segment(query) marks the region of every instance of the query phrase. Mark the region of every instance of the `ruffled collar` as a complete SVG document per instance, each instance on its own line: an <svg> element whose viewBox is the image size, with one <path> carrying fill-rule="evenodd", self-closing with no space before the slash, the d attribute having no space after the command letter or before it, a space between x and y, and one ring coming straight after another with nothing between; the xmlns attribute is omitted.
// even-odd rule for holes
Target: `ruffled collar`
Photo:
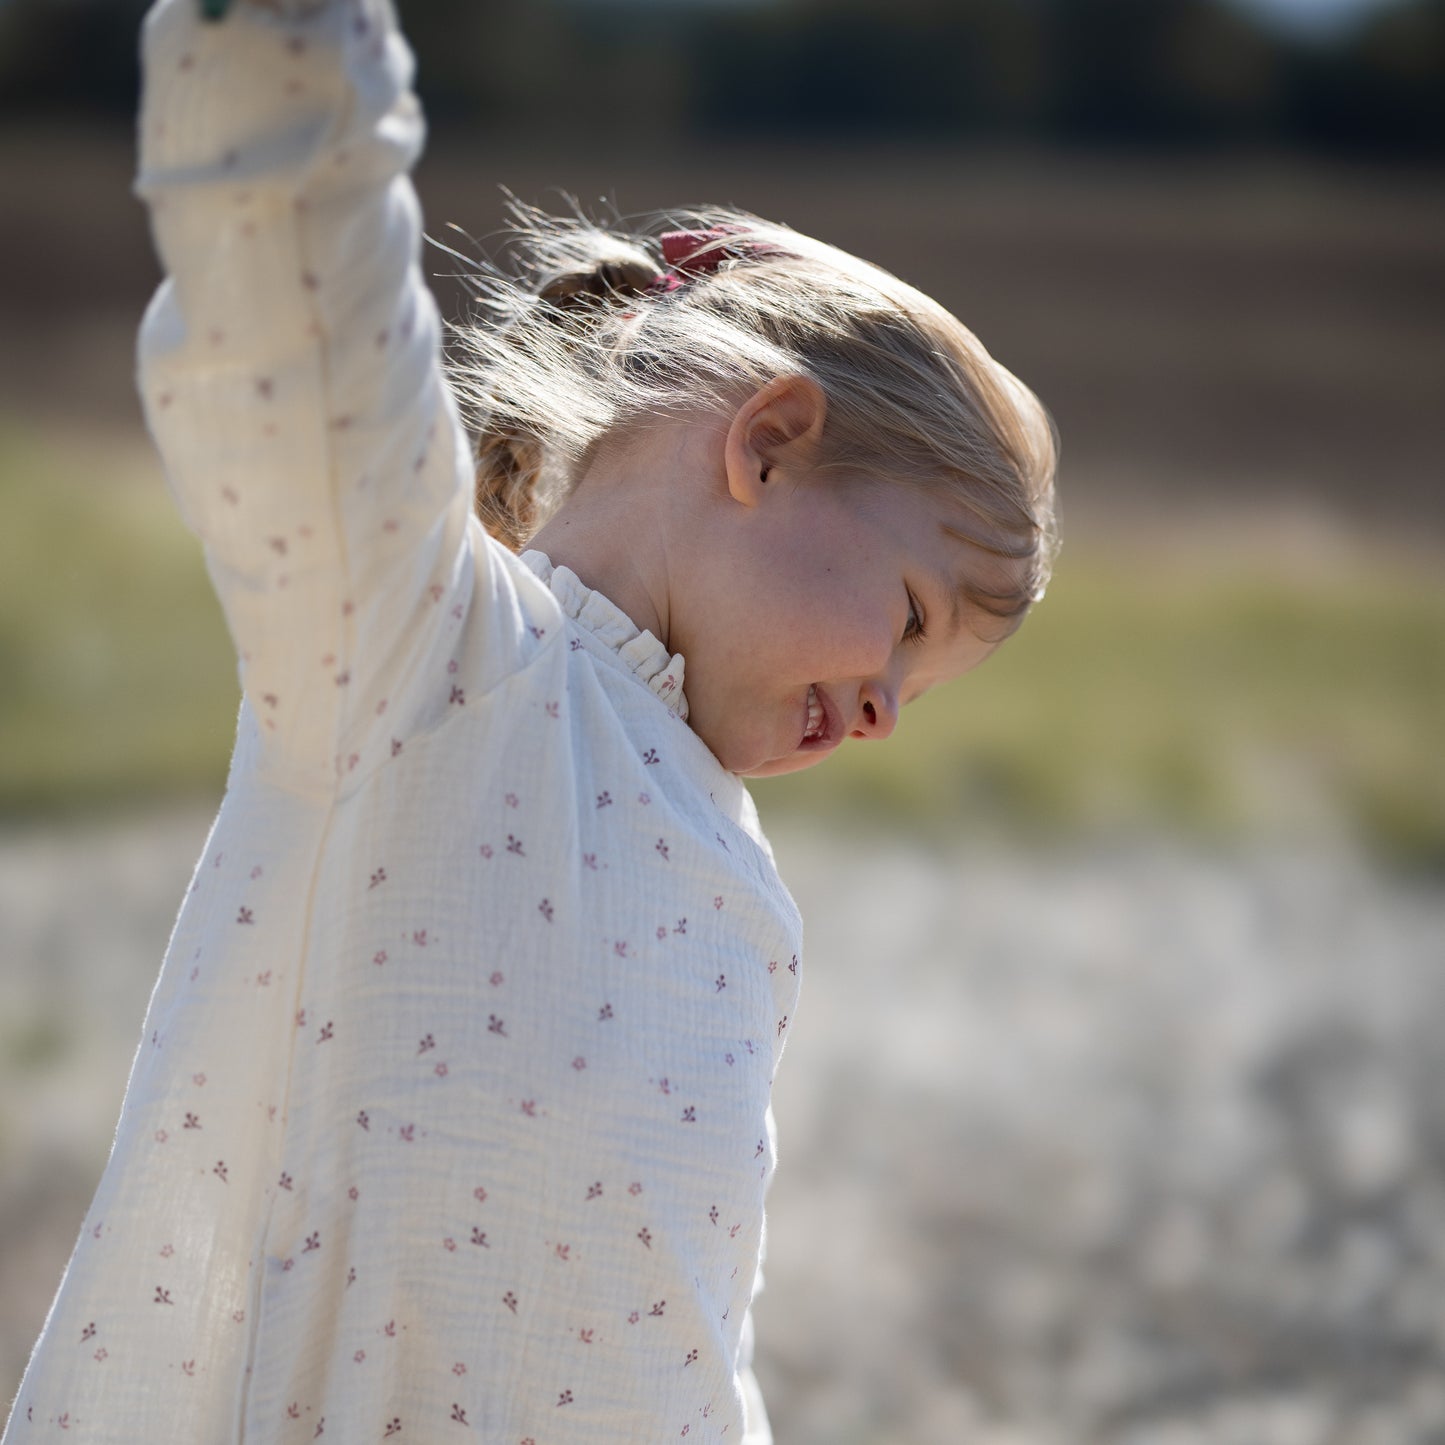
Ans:
<svg viewBox="0 0 1445 1445"><path fill-rule="evenodd" d="M565 613L650 689L672 711L685 721L689 710L683 689L685 658L679 653L670 654L653 633L639 629L634 622L603 594L585 586L574 572L564 566L554 567L547 555L537 550L527 550L519 559L546 585Z"/></svg>

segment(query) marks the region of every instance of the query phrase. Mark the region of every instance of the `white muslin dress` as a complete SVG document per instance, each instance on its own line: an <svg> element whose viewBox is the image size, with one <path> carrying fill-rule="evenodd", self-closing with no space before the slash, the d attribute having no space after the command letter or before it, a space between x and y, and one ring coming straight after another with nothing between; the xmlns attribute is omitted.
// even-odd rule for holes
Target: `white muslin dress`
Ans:
<svg viewBox="0 0 1445 1445"><path fill-rule="evenodd" d="M407 172L423 140L407 52L385 0L239 6L221 25L198 21L195 0L162 0L147 19L140 182L168 275L145 319L141 344L143 399L184 516L201 540L241 658L244 699L228 791L181 911L144 1026L111 1156L2 1438L121 1445L341 1442L635 1445L768 1439L748 1367L748 1325L774 1154L769 1089L796 1004L800 926L745 791L686 726L682 659L539 553L517 559L487 539L470 513L471 457L439 364L439 322L419 271L419 216Z"/></svg>

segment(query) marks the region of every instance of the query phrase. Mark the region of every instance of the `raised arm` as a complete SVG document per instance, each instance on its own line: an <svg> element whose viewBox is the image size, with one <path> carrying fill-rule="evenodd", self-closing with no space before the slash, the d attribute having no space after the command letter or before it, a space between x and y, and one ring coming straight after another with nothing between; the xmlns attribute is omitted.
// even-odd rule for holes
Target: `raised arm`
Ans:
<svg viewBox="0 0 1445 1445"><path fill-rule="evenodd" d="M139 193L150 207L155 238L167 275L144 320L140 342L141 388L148 418L185 521L200 538L241 659L242 687L261 734L265 769L284 786L325 795L376 750L389 697L437 653L470 599L472 575L466 540L472 473L469 451L440 369L439 320L419 270L420 218L408 171L423 145L423 117L410 88L412 61L387 0L236 0L219 24L203 19L199 0L159 0L145 22Z"/></svg>

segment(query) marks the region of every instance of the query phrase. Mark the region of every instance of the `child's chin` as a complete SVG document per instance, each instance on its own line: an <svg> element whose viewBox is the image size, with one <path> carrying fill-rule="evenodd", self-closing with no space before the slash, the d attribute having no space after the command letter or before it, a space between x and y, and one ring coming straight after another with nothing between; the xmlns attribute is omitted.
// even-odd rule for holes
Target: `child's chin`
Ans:
<svg viewBox="0 0 1445 1445"><path fill-rule="evenodd" d="M749 768L738 770L741 776L748 778L763 778L779 776L800 771L816 766L831 755L832 748L813 751L802 751Z"/></svg>

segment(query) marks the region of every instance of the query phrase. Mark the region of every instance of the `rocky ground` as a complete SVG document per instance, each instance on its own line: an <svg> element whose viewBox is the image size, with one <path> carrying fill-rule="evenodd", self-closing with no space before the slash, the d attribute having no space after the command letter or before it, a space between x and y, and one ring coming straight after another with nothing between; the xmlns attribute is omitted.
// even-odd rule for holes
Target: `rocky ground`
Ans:
<svg viewBox="0 0 1445 1445"><path fill-rule="evenodd" d="M773 1197L766 1292L758 1307L760 1370L780 1445L1429 1445L1445 1440L1445 1043L1436 1037L1445 995L1445 891L1381 875L1348 852L1213 854L1159 840L1044 854L973 844L939 852L856 834L776 828L779 859L810 924L803 1007L777 1087L782 1162ZM90 825L13 828L0 834L0 1385L11 1395L102 1164L158 956L207 821L182 813Z"/></svg>

